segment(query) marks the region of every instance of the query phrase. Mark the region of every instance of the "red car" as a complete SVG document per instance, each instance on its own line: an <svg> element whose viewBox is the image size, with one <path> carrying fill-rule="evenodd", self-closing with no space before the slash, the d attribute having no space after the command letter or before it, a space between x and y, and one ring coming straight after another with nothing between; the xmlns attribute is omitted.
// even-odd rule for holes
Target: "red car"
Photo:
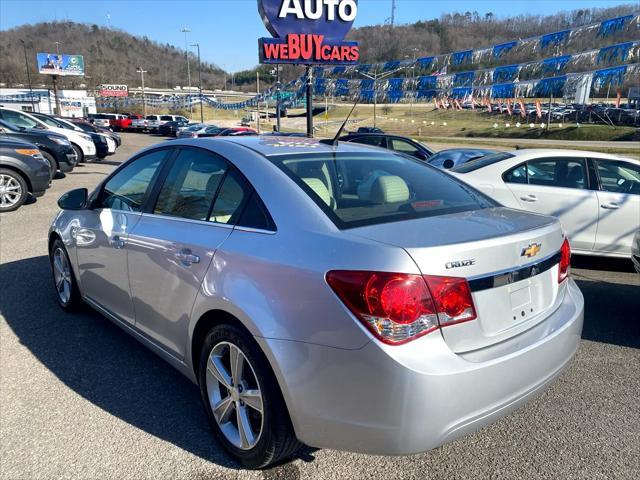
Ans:
<svg viewBox="0 0 640 480"><path fill-rule="evenodd" d="M116 117L109 120L109 124L111 128L115 131L119 131L126 130L130 128L133 120L125 115L117 114L114 116Z"/></svg>

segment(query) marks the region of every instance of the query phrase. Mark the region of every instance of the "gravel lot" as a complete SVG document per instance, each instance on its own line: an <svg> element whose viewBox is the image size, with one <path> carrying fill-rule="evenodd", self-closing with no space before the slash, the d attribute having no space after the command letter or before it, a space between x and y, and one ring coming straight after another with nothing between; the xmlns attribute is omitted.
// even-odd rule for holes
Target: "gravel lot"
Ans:
<svg viewBox="0 0 640 480"><path fill-rule="evenodd" d="M461 478L640 479L640 279L629 262L575 258L573 274L585 295L587 307L582 345L573 364L549 390L517 412L481 431L428 453L409 457L376 457L324 450L307 449L294 461L263 472L246 472L231 462L215 441L206 422L196 387L109 321L90 311L74 316L64 314L55 303L46 253L46 234L57 208L55 202L64 191L81 186L91 187L140 147L164 140L146 135L124 134L124 145L107 162L86 164L54 183L45 196L13 213L0 216L0 277L3 283L0 298L0 478L5 479L210 479L387 478L392 479Z"/></svg>

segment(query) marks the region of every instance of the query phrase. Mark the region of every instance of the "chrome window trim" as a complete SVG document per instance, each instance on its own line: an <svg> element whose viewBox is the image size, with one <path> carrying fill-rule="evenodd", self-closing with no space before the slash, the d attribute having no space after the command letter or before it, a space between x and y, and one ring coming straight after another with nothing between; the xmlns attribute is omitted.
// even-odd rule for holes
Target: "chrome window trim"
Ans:
<svg viewBox="0 0 640 480"><path fill-rule="evenodd" d="M163 219L196 224L211 226L215 226L224 228L229 229L233 229L234 225L225 224L217 222L191 219L186 218L178 216L174 216L159 214L150 213L146 212L147 213L142 213L142 216L146 217Z"/></svg>

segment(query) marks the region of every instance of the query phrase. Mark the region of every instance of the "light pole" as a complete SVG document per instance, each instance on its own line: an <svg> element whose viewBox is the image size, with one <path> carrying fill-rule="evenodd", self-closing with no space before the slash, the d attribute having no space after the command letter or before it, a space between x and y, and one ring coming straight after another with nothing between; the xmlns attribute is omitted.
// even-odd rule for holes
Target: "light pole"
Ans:
<svg viewBox="0 0 640 480"><path fill-rule="evenodd" d="M33 92L31 79L28 59L27 54L26 44L24 40L21 39L20 41L23 45L25 61L25 65L27 74L29 88L32 108L32 111L36 112L35 111L35 105L33 97Z"/></svg>
<svg viewBox="0 0 640 480"><path fill-rule="evenodd" d="M197 47L198 61L198 78L199 82L200 104L200 111L201 123L204 123L203 114L203 97L202 89L201 66L200 47L199 43L198 43L190 45L193 47Z"/></svg>
<svg viewBox="0 0 640 480"><path fill-rule="evenodd" d="M142 67L139 67L135 72L140 73L141 77L142 96L143 106L143 114L146 119L147 113L146 100L145 91L144 74L148 72L142 69Z"/></svg>
<svg viewBox="0 0 640 480"><path fill-rule="evenodd" d="M191 95L191 82L190 65L188 53L188 47L187 34L191 32L189 28L185 26L179 31L185 34L185 53L187 66L188 82L189 95ZM190 119L193 115L192 107L192 103L190 101Z"/></svg>

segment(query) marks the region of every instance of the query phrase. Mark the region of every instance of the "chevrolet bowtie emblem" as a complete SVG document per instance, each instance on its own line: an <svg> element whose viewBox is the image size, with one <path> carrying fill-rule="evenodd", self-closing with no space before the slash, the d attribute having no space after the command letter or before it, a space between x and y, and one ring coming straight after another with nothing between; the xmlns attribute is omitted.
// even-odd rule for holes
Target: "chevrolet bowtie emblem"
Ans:
<svg viewBox="0 0 640 480"><path fill-rule="evenodd" d="M540 252L541 248L541 244L539 243L531 243L530 245L522 250L521 256L530 258L535 256Z"/></svg>

